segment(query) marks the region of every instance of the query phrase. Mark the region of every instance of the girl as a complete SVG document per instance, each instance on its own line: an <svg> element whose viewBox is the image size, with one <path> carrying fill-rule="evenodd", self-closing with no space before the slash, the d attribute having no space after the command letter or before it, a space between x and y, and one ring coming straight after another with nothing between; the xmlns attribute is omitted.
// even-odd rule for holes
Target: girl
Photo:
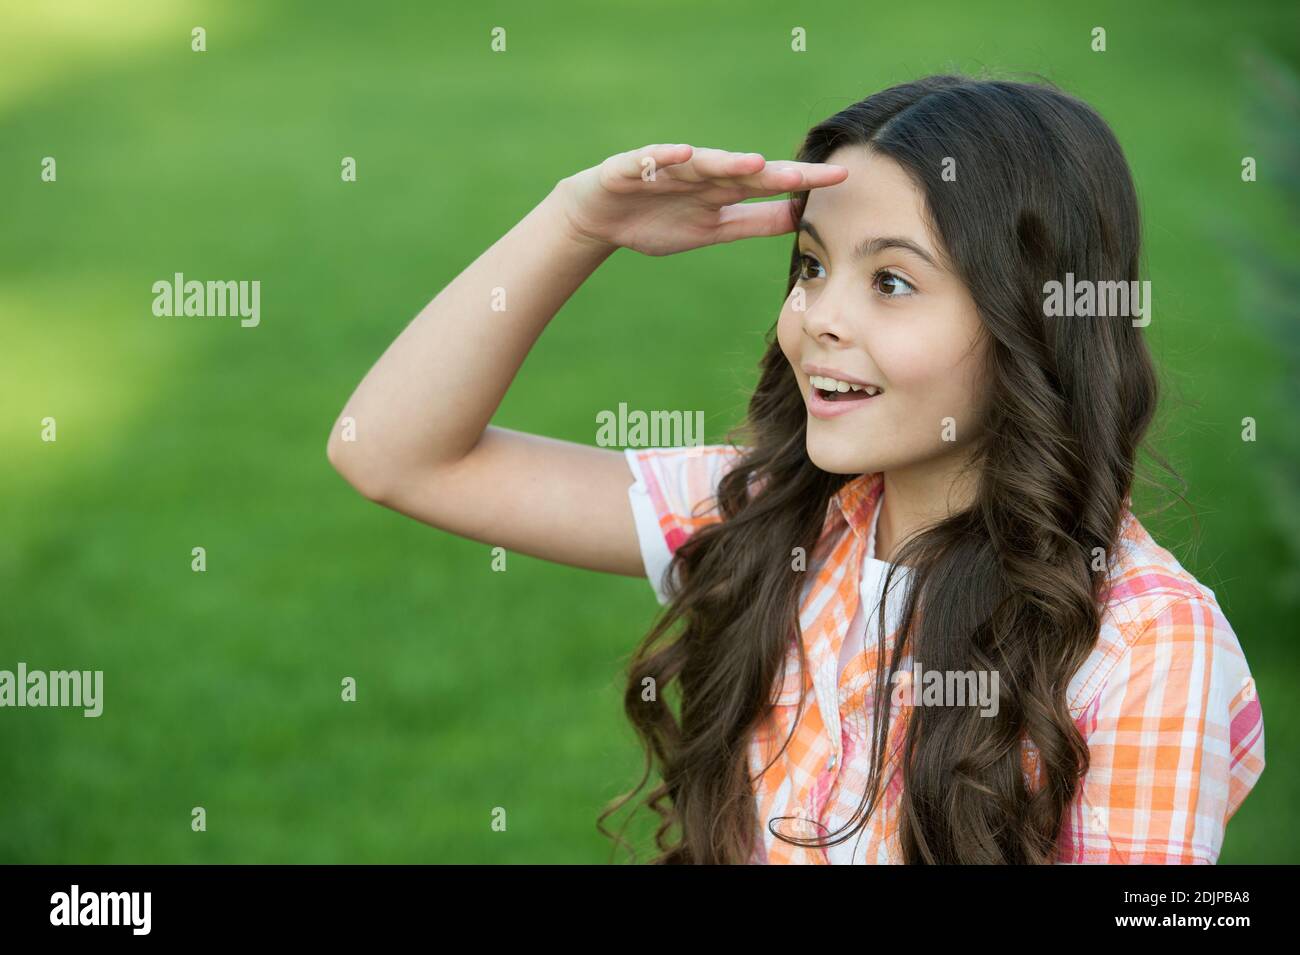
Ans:
<svg viewBox="0 0 1300 955"><path fill-rule="evenodd" d="M936 76L881 91L813 127L794 162L686 145L653 145L616 155L568 178L430 302L378 360L341 413L355 422L355 441L330 434L329 460L366 497L449 532L583 568L649 577L667 610L633 657L624 705L647 750L646 780L656 765L663 781L644 798L660 818L660 862L1215 863L1226 825L1264 768L1262 715L1242 650L1213 595L1152 540L1129 509L1136 453L1156 407L1156 382L1141 327L1129 314L1062 318L1044 307L1049 282L1137 282L1140 229L1134 187L1117 139L1091 107L1047 86ZM610 451L492 427L488 422L534 341L567 298L619 246L658 256L719 242L795 232L786 297L743 426L717 446ZM791 192L789 201L741 202Z"/></svg>

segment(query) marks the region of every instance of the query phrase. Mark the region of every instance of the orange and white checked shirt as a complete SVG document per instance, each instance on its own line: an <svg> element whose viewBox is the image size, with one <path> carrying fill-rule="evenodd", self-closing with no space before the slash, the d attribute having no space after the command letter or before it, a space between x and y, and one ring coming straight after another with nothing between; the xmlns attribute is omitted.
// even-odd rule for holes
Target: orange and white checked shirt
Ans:
<svg viewBox="0 0 1300 955"><path fill-rule="evenodd" d="M1067 688L1069 707L1090 751L1090 767L1063 821L1057 863L1216 863L1226 826L1265 767L1262 712L1242 649L1211 591L1201 585L1126 512L1112 563L1110 592L1096 645ZM902 862L898 833L901 773L892 772L905 730L904 703L892 702L886 791L864 827L838 848L800 847L776 838L768 829L772 819L781 831L805 839L838 830L860 804L869 776L876 652L873 640L841 670L840 648L860 603L859 581L869 530L884 485L879 474L864 474L847 483L830 500L818 559L809 565L800 611L800 632L810 668L802 674L793 639L771 713L748 744L760 832L752 862L827 864L833 859L863 863ZM648 571L662 604L665 584L652 573L696 529L721 520L713 498L718 482L744 450L727 444L696 447L625 449L635 482L628 490ZM1026 738L1023 765L1028 783L1037 782L1036 747ZM889 633L885 650L888 657L898 634ZM899 669L911 672L910 654ZM772 761L788 736L784 754Z"/></svg>

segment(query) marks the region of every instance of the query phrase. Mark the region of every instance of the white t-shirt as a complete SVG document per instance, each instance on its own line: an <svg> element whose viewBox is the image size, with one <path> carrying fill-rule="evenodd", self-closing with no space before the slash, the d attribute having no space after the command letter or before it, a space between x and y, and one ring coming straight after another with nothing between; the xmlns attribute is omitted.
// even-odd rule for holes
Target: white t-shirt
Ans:
<svg viewBox="0 0 1300 955"><path fill-rule="evenodd" d="M886 576L891 565L887 562L875 558L876 533L883 500L877 503L868 535L867 551L864 559L859 589L861 599L853 621L841 647L839 670L841 674L850 661L869 644L865 637L870 634L869 646L875 647L878 638L878 611ZM893 577L887 610L887 625L892 629L896 629L901 606L901 598L906 586L906 568L898 568Z"/></svg>

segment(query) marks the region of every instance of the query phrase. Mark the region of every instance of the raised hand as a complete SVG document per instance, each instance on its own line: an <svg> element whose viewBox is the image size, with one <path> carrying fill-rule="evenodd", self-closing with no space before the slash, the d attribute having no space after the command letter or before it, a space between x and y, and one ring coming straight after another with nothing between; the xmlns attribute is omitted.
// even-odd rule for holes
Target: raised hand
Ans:
<svg viewBox="0 0 1300 955"><path fill-rule="evenodd" d="M575 237L599 247L626 247L650 255L666 255L716 243L791 232L795 227L788 201L749 203L742 200L835 185L848 176L846 167L831 164L765 160L761 155L679 144L654 144L615 155L558 183L557 192Z"/></svg>

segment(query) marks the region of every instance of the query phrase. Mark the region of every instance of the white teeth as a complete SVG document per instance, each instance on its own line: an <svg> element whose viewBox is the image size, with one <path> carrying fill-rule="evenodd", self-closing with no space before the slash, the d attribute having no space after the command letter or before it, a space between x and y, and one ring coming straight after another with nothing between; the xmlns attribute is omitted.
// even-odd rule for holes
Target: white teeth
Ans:
<svg viewBox="0 0 1300 955"><path fill-rule="evenodd" d="M824 376L810 375L809 380L818 390L839 392L858 391L864 391L870 396L874 396L880 393L880 389L870 385L859 385Z"/></svg>

